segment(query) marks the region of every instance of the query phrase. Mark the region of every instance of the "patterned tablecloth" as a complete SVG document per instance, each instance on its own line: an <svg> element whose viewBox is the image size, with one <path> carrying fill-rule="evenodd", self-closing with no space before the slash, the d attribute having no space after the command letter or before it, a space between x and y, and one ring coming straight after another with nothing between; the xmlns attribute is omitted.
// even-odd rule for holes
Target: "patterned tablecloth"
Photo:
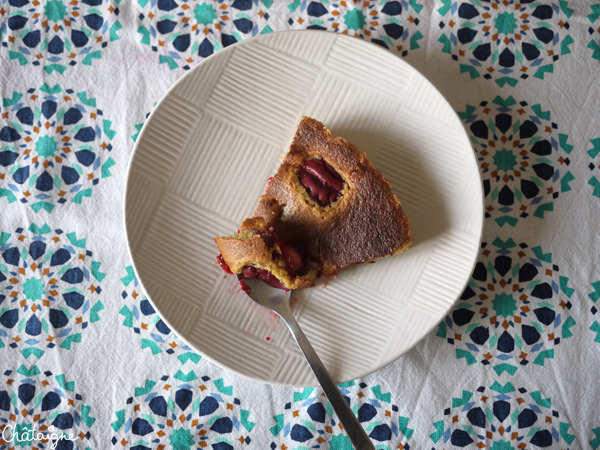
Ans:
<svg viewBox="0 0 600 450"><path fill-rule="evenodd" d="M127 252L121 215L128 159L144 120L171 84L209 55L239 41L278 30L313 28L354 35L382 46L419 69L444 94L458 114L472 142L485 188L485 227L480 255L472 278L455 308L423 342L399 360L364 378L340 386L379 449L411 449L487 448L499 450L534 448L573 449L600 448L599 368L600 364L600 277L597 230L600 204L600 3L594 0L497 0L305 1L241 0L229 1L161 0L0 0L0 429L4 429L0 447L81 449L162 448L350 449L348 442L320 389L285 388L258 383L218 368L180 342L159 318L139 287Z"/></svg>

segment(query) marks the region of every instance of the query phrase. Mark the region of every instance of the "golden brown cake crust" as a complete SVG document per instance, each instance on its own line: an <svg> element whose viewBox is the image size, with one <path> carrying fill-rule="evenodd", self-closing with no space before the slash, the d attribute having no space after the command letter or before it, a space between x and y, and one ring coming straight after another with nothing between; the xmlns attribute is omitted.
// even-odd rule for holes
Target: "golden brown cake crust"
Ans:
<svg viewBox="0 0 600 450"><path fill-rule="evenodd" d="M303 244L311 256L323 263L323 275L334 276L338 270L353 264L369 261L403 251L412 243L408 219L402 210L402 206L392 192L390 184L373 166L364 153L360 152L354 145L342 138L333 138L329 130L315 119L304 117L300 123L290 149L255 211L254 218L263 218L267 227L273 226L286 242ZM346 184L339 199L333 204L326 207L319 206L313 201L298 180L297 173L299 167L310 158L323 158L344 178Z"/></svg>
<svg viewBox="0 0 600 450"><path fill-rule="evenodd" d="M240 272L247 265L259 264L264 265L269 264L272 260L271 254L264 241L260 236L254 236L247 239L240 239L233 237L216 237L215 240L220 253L232 272L236 274Z"/></svg>

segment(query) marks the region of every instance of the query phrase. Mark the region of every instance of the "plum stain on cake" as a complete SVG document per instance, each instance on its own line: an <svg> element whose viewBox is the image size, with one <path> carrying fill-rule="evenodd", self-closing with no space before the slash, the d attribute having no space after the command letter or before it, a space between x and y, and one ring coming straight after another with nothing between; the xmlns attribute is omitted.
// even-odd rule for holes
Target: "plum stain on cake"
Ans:
<svg viewBox="0 0 600 450"><path fill-rule="evenodd" d="M298 127L290 148L276 174L270 179L265 192L261 197L253 217L244 220L241 229L232 236L214 238L220 253L216 261L225 272L237 275L245 289L244 277L260 279L275 287L290 290L313 286L318 276L335 277L338 271L352 265L375 260L402 252L412 244L409 222L388 182L361 151L343 138L333 138L330 131L321 122L304 116Z"/></svg>

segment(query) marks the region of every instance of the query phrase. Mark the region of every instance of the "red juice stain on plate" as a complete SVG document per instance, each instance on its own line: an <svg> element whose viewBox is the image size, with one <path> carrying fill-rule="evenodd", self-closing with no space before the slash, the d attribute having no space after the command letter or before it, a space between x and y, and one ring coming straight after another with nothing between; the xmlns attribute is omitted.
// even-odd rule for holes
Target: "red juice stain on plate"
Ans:
<svg viewBox="0 0 600 450"><path fill-rule="evenodd" d="M295 297L293 297L292 296L290 305L292 312L294 311L298 303L298 299Z"/></svg>

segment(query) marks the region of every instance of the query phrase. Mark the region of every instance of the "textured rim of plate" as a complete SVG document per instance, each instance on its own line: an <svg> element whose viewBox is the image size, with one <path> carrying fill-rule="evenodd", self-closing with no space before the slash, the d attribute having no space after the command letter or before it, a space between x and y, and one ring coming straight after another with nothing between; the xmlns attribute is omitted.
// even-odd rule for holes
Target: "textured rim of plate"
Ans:
<svg viewBox="0 0 600 450"><path fill-rule="evenodd" d="M274 35L291 34L304 34L329 35L333 34L339 38L345 39L358 45L368 46L375 52L380 52L391 58L395 58L412 70L431 87L454 113L454 116L458 117L455 111L438 89L417 69L402 59L377 44L358 38L346 35L319 30L284 30L254 37L224 48L218 52L214 53L198 64L174 82L158 101L145 121L134 146L129 161L126 175L123 206L123 218L127 248L137 279L147 298L157 313L172 332L185 344L215 365L238 375L258 382L287 387L317 387L316 378L313 384L292 384L255 377L245 373L223 362L208 356L183 336L164 316L145 288L142 277L137 268L136 258L131 249L127 210L127 195L130 185L130 178L132 171L132 163L144 141L143 137L149 128L145 125L151 123L151 119L178 86L195 72L221 55L228 53L241 46L252 45L252 41L259 41ZM370 367L350 378L337 381L335 383L342 383L361 378L381 369L406 354L427 337L436 328L438 321L425 330L422 335L401 353L393 355L378 365ZM475 266L481 246L484 224L483 220L485 203L483 192L483 186L480 172L477 170L481 215L478 244L470 256L471 266L468 276L467 275L460 291L462 293L468 284ZM440 321L455 306L460 297L460 293L440 317ZM469 142L472 153L473 160L477 165L475 153ZM464 129L461 124L462 132L468 137Z"/></svg>

